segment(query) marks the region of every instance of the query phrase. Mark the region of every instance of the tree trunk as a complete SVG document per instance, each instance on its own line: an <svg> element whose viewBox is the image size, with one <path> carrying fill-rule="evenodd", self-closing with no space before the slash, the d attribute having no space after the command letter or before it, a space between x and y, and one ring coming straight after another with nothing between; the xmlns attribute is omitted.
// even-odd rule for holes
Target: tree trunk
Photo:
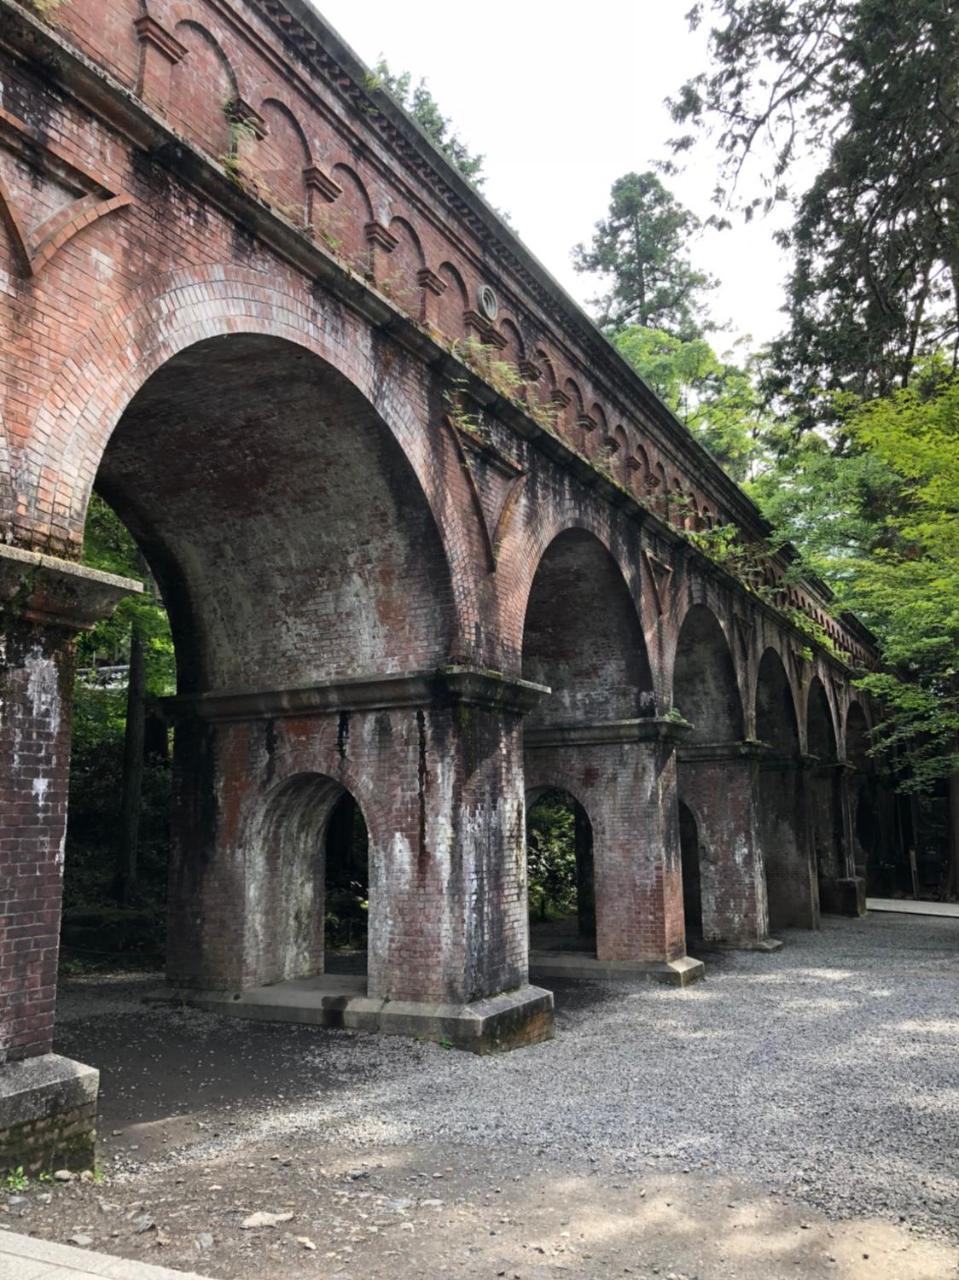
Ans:
<svg viewBox="0 0 959 1280"><path fill-rule="evenodd" d="M135 621L131 631L121 803L121 836L118 872L118 899L127 904L136 894L138 871L138 846L144 765L145 702L145 668L143 634L139 625Z"/></svg>

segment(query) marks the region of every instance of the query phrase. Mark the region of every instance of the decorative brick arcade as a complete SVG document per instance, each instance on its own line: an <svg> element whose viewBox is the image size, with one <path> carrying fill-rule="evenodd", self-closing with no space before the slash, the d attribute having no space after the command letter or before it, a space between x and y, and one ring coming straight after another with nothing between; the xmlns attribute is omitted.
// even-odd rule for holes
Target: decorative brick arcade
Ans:
<svg viewBox="0 0 959 1280"><path fill-rule="evenodd" d="M756 509L633 373L495 215L421 135L305 0L78 0L42 7L0 0L0 600L3 653L0 692L0 1158L32 1165L90 1159L95 1075L51 1054L68 771L73 634L106 614L131 584L79 568L86 508L94 485L123 518L149 561L170 613L177 651L175 836L171 872L168 979L200 1004L377 1029L440 1035L480 1052L532 1043L552 1035L552 996L530 983L523 812L527 794L562 786L577 800L591 836L596 941L577 958L541 957L542 971L642 973L680 983L703 972L687 954L686 926L702 945L770 946L769 927L816 926L820 909L859 911L869 807L876 797L862 750L872 711L857 700L849 675L872 660L868 637L851 617L833 618L823 584L793 581L786 552L769 560L751 591L690 543L688 532L730 522L756 542L767 532ZM370 839L370 956L364 989L332 997L323 977L323 830L344 791L362 808ZM828 649L794 626L798 610L821 626Z"/></svg>

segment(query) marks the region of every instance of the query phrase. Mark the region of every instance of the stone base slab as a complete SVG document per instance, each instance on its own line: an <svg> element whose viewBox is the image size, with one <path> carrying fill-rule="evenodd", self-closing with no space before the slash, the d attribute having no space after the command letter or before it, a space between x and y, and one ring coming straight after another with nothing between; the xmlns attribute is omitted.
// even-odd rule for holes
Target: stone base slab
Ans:
<svg viewBox="0 0 959 1280"><path fill-rule="evenodd" d="M84 1170L94 1167L96 1116L99 1075L97 1070L55 1054L47 1054L0 1066L0 1174L21 1168L31 1176L61 1168Z"/></svg>
<svg viewBox="0 0 959 1280"><path fill-rule="evenodd" d="M162 999L174 999L217 1014L252 1019L292 1022L428 1039L480 1054L505 1051L534 1044L554 1037L553 994L530 985L467 1004L390 1001L368 997L365 977L333 974L282 982L237 993L183 990Z"/></svg>
<svg viewBox="0 0 959 1280"><path fill-rule="evenodd" d="M533 952L530 957L530 968L538 977L561 977L598 980L642 978L653 981L683 987L706 976L702 961L686 956L670 961L605 961L585 953L569 952Z"/></svg>
<svg viewBox="0 0 959 1280"><path fill-rule="evenodd" d="M863 877L850 877L848 878L824 879L819 880L820 909L822 913L855 917L866 916L866 885Z"/></svg>

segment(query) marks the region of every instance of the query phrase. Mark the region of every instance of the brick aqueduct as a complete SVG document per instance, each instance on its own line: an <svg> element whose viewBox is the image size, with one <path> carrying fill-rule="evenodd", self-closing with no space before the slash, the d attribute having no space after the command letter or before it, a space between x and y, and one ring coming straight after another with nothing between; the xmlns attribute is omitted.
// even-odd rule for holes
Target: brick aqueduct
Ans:
<svg viewBox="0 0 959 1280"><path fill-rule="evenodd" d="M0 603L4 660L0 688L0 1160L89 1158L97 1073L52 1054L75 638L134 585L79 566L86 508L95 485L138 538L170 610L177 651L174 844L170 879L169 980L202 1002L251 1004L323 969L323 828L344 789L360 805L371 839L368 990L332 997L301 983L312 1019L444 1036L479 1050L528 1043L552 1034L552 995L529 983L524 807L539 790L562 787L580 803L591 825L596 935L591 955L543 957L543 972L641 972L681 984L703 971L686 953L686 916L710 946L772 947L771 929L816 926L820 910L860 911L867 835L883 825L863 747L871 714L849 681L872 657L868 635L850 617L832 618L823 584L796 580L785 556L768 558L751 590L700 551L688 532L733 522L754 542L766 532L755 507L633 373L515 237L398 110L306 0L0 0L0 368ZM823 646L794 624L801 611L822 628Z"/></svg>

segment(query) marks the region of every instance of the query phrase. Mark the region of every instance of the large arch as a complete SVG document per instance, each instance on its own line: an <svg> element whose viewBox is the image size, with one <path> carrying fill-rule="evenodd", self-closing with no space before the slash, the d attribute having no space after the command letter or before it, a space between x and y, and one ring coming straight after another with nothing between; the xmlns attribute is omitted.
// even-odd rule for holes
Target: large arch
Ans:
<svg viewBox="0 0 959 1280"><path fill-rule="evenodd" d="M608 721L626 719L653 714L652 678L641 625L628 588L616 563L602 542L592 532L576 527L562 532L552 541L540 559L527 602L523 642L523 678L548 686L552 690L530 718L530 723Z"/></svg>
<svg viewBox="0 0 959 1280"><path fill-rule="evenodd" d="M678 797L685 810L683 851L685 887L699 896L703 940L708 944L754 947L768 946L768 914L765 880L756 813L756 781L758 761L754 747L745 741L745 717L734 660L724 632L715 614L705 604L692 604L679 629L673 666L672 705L689 724L688 737L679 747Z"/></svg>
<svg viewBox="0 0 959 1280"><path fill-rule="evenodd" d="M813 761L808 784L809 815L814 864L819 884L820 900L824 911L839 910L837 882L847 877L846 858L843 825L841 765L838 754L838 738L832 706L821 678L816 674L810 682L806 698L806 732L807 750Z"/></svg>
<svg viewBox="0 0 959 1280"><path fill-rule="evenodd" d="M431 508L446 548L469 543L462 524L462 507L435 491L435 445L425 425L431 420L426 396L413 396L403 361L382 350L367 327L328 297L291 276L270 275L231 263L191 267L150 278L97 321L64 360L38 409L32 433L39 445L18 461L19 510L13 502L2 512L8 540L72 555L79 551L87 505L103 454L124 411L150 377L176 355L205 340L242 334L282 339L312 353L349 382L368 401L399 446ZM472 575L458 572L454 588L460 635L469 638L479 612ZM57 477L52 487L44 477Z"/></svg>
<svg viewBox="0 0 959 1280"><path fill-rule="evenodd" d="M845 756L850 769L849 797L852 852L856 875L865 879L868 885L883 885L892 879L894 860L886 855L892 841L888 832L894 829L899 817L894 797L881 797L878 793L875 767L870 755L870 728L864 708L858 701L851 701L846 712L844 728Z"/></svg>
<svg viewBox="0 0 959 1280"><path fill-rule="evenodd" d="M526 791L548 788L570 792L588 815L592 836L596 931L595 956L586 956L585 972L593 963L658 967L673 981L678 972L668 966L685 955L675 813L663 801L675 792L675 764L672 749L663 750L655 717L652 678L639 616L621 569L596 533L574 526L554 536L540 557L527 599L523 635L522 668L524 677L551 689L524 724Z"/></svg>
<svg viewBox="0 0 959 1280"><path fill-rule="evenodd" d="M399 826L381 781L405 760L394 759L392 739L336 720L290 720L284 705L314 688L334 689L437 669L448 660L456 628L451 577L440 533L412 466L376 408L345 375L299 343L271 335L237 332L199 340L173 354L151 374L126 406L102 454L95 486L122 518L146 555L168 606L177 654L178 696L170 710L177 722L174 833L170 881L168 973L179 984L242 987L311 976L323 968L323 882L316 874L324 827L336 797L350 784L351 756L363 751L365 779L380 777L381 809L373 825L382 852ZM375 923L377 954L389 957L388 920ZM279 759L293 780L273 794ZM209 700L225 699L230 709L208 713ZM361 799L366 812L375 793L366 781ZM375 878L378 887L387 881L381 856Z"/></svg>
<svg viewBox="0 0 959 1280"><path fill-rule="evenodd" d="M291 687L373 672L382 674L439 667L449 654L454 628L450 573L436 525L410 466L375 410L347 379L308 351L284 339L238 334L201 341L175 355L150 377L130 402L102 457L96 485L140 543L167 600L177 646L180 692L234 688Z"/></svg>
<svg viewBox="0 0 959 1280"><path fill-rule="evenodd" d="M803 809L799 727L794 692L779 653L773 648L767 648L760 659L756 685L756 736L768 749L768 755L761 759L758 786L760 828L766 876L770 925L773 930L791 927L815 927L818 922L818 897Z"/></svg>
<svg viewBox="0 0 959 1280"><path fill-rule="evenodd" d="M672 704L692 726L690 737L697 742L725 742L743 739L744 733L743 709L734 663L726 637L714 613L706 605L694 604L687 611L678 635L673 669Z"/></svg>

